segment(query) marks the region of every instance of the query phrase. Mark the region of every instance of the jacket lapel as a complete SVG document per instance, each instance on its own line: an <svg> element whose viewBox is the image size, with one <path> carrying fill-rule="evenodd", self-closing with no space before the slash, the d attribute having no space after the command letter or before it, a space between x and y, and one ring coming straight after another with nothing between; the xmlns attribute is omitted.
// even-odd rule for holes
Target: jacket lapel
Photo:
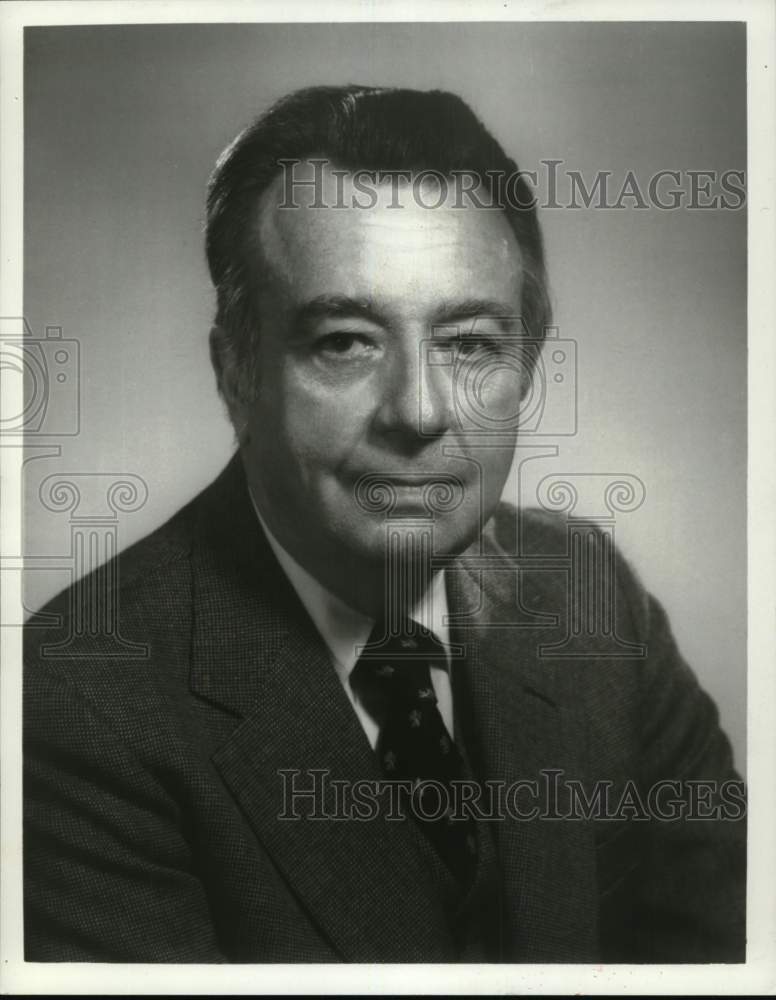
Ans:
<svg viewBox="0 0 776 1000"><path fill-rule="evenodd" d="M564 778L584 779L584 741L575 694L576 674L568 660L559 668L538 656L538 645L547 641L547 630L507 624L515 616L503 588L504 573L489 573L466 569L464 559L447 575L453 641L463 644L466 656L453 667L454 695L461 728L478 780L499 782L507 789L517 781L537 782L538 798L527 785L519 796L508 796L505 804L506 818L493 821L503 883L501 942L503 959L514 961L586 961L595 947L595 874L589 826L576 819L513 819L518 809L528 817L534 807L563 816L568 804L563 789ZM558 791L552 789L557 777Z"/></svg>
<svg viewBox="0 0 776 1000"><path fill-rule="evenodd" d="M380 779L375 757L331 664L322 641L267 544L251 506L241 469L234 460L206 497L199 519L198 540L193 553L195 614L190 685L193 692L239 719L212 759L254 833L320 931L344 959L364 961L443 961L450 958L452 946L439 900L406 823L388 820L381 813L369 820L344 819L354 783ZM316 788L316 795L293 794Z"/></svg>

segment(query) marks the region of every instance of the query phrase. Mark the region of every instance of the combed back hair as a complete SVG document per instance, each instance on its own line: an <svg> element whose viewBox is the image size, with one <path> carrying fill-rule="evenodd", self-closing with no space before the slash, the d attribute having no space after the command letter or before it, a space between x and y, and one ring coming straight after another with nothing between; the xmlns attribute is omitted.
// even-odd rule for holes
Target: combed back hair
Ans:
<svg viewBox="0 0 776 1000"><path fill-rule="evenodd" d="M261 249L257 244L257 204L262 194L282 171L282 161L323 157L339 168L370 173L403 171L415 174L428 170L449 177L461 172L476 178L480 202L496 192L494 178L516 177L510 198L496 202L506 214L521 251L523 268L521 314L530 336L540 340L551 320L542 239L531 192L514 162L461 98L449 92L350 86L304 88L283 98L236 137L220 156L208 185L206 247L209 269L217 295L216 323L222 330L221 366L230 366L238 395L246 402L255 397L259 385L258 354L259 320L257 303L262 267Z"/></svg>

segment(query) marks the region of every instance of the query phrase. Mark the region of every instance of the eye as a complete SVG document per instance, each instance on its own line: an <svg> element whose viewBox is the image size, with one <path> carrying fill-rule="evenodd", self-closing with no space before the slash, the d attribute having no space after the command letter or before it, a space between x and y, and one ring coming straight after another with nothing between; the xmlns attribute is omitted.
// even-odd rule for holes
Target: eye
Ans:
<svg viewBox="0 0 776 1000"><path fill-rule="evenodd" d="M471 335L465 335L458 338L455 343L458 356L464 358L471 356L478 352L482 353L491 352L499 350L500 345L498 341L486 337Z"/></svg>
<svg viewBox="0 0 776 1000"><path fill-rule="evenodd" d="M325 356L336 358L359 358L368 355L373 348L372 343L366 335L360 333L342 332L336 332L320 337L315 343L315 350Z"/></svg>

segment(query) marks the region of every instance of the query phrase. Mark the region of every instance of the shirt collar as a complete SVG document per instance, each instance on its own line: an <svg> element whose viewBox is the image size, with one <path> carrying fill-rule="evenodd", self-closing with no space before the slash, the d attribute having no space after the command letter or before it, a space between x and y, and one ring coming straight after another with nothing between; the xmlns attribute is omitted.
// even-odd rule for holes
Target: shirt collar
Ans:
<svg viewBox="0 0 776 1000"><path fill-rule="evenodd" d="M359 648L365 646L375 621L353 609L325 587L295 560L280 544L269 529L251 495L255 512L273 552L330 651L340 680L346 682L358 658ZM430 630L445 646L449 646L448 610L444 574L440 571L435 574L428 594L413 610L411 617Z"/></svg>

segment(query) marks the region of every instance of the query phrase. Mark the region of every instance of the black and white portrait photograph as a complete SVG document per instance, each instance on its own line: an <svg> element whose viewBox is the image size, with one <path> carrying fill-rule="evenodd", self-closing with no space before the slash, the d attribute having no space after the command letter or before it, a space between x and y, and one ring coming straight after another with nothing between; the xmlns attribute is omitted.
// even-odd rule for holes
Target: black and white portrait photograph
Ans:
<svg viewBox="0 0 776 1000"><path fill-rule="evenodd" d="M773 115L774 7L755 1L739 4L547 4L287 4L8 3L3 18L2 560L3 578L3 991L20 992L549 992L766 993L776 988L774 883L774 578Z"/></svg>

